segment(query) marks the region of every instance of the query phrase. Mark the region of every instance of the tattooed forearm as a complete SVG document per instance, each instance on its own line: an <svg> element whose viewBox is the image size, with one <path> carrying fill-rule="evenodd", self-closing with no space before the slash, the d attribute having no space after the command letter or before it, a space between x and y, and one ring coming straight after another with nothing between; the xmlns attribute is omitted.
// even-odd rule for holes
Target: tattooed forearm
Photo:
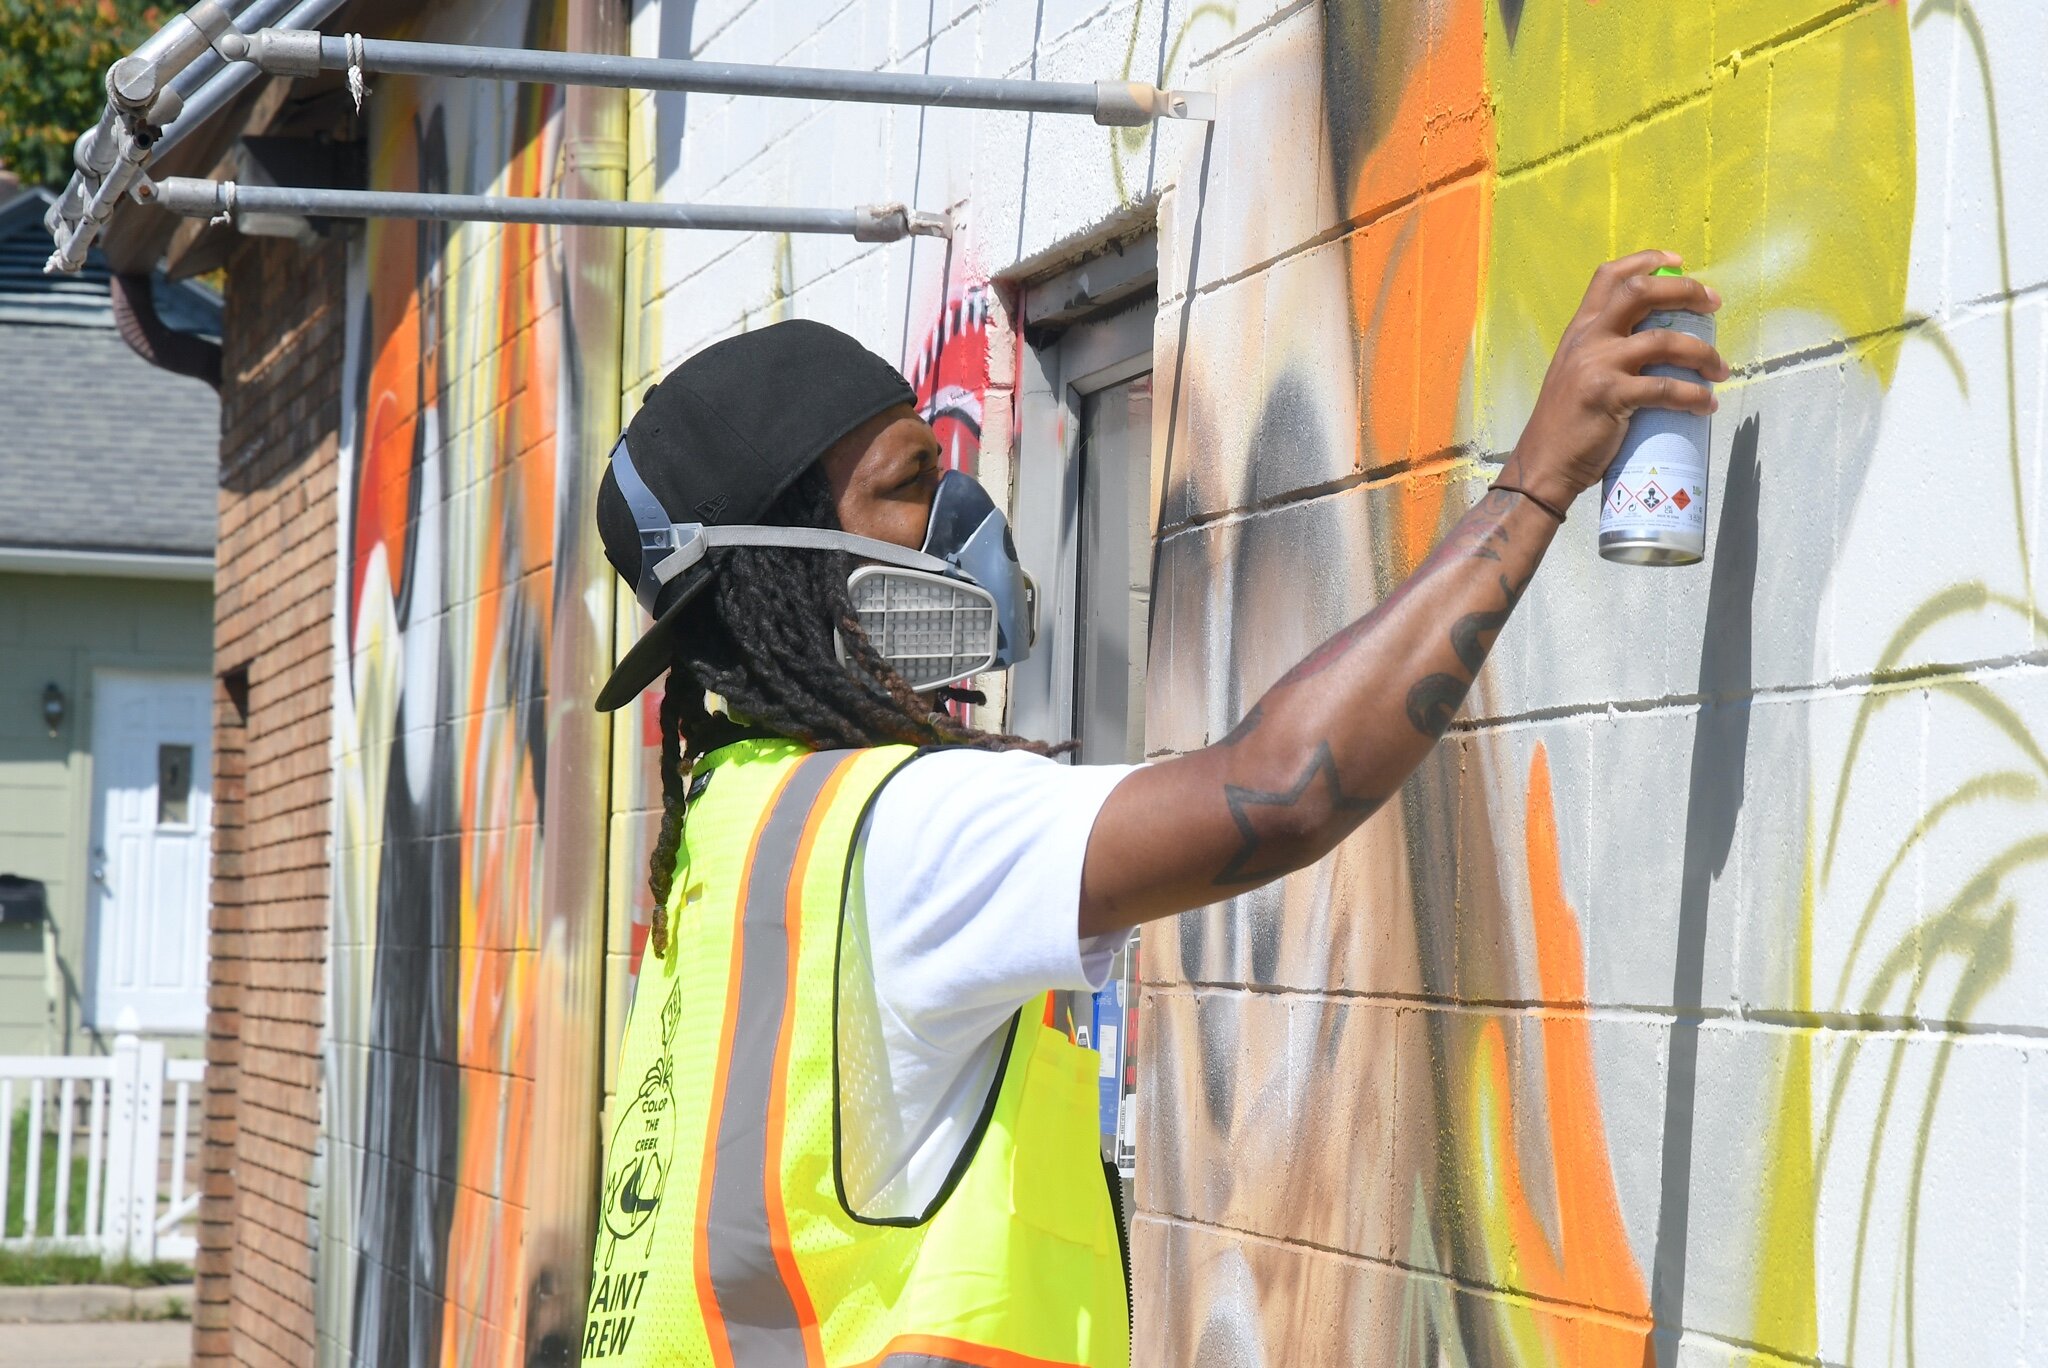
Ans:
<svg viewBox="0 0 2048 1368"><path fill-rule="evenodd" d="M1253 706L1218 744L1227 747L1237 745L1258 728L1264 719L1264 705L1261 701Z"/></svg>
<svg viewBox="0 0 2048 1368"><path fill-rule="evenodd" d="M1265 882L1314 858L1378 809L1455 718L1499 633L1522 596L1548 539L1518 520L1512 533L1505 520L1523 506L1516 496L1490 493L1441 543L1412 577L1368 615L1334 636L1286 675L1216 746L1221 799L1238 840L1211 882L1218 889L1236 889ZM1430 609L1419 598L1400 608L1403 599L1434 579ZM1287 687L1313 679L1317 685L1298 692ZM1409 671L1444 665L1418 679ZM1457 663L1442 661L1446 642ZM1455 614L1447 633L1441 622ZM1275 777L1294 776L1274 787Z"/></svg>
<svg viewBox="0 0 2048 1368"><path fill-rule="evenodd" d="M1443 736L1461 705L1471 685L1470 680L1446 673L1434 673L1417 682L1410 690L1406 702L1406 712L1411 725L1418 733L1433 739Z"/></svg>
<svg viewBox="0 0 2048 1368"><path fill-rule="evenodd" d="M1471 678L1462 678L1446 673L1433 673L1414 684L1406 698L1407 717L1416 732L1434 739L1445 733L1488 655L1497 633L1506 623L1530 581L1526 577L1520 586L1511 584L1504 574L1497 579L1505 601L1499 610L1479 610L1462 616L1449 631L1450 644Z"/></svg>
<svg viewBox="0 0 2048 1368"><path fill-rule="evenodd" d="M1503 607L1496 611L1475 611L1459 619L1450 630L1450 641L1460 661L1470 673L1476 675L1487 657L1492 643L1480 641L1482 635L1494 635L1505 625L1527 585L1527 580L1519 587L1511 585L1504 574L1497 578L1505 600Z"/></svg>
<svg viewBox="0 0 2048 1368"><path fill-rule="evenodd" d="M1293 811L1305 801L1328 802L1330 813L1342 814L1356 823L1376 811L1383 800L1345 794L1330 743L1319 742L1308 764L1288 789L1266 790L1225 783L1223 794L1240 837L1240 846L1212 882L1218 888L1265 882L1299 865L1284 848L1275 861L1264 858L1277 830L1294 831L1296 815ZM1320 790L1311 794L1320 779Z"/></svg>
<svg viewBox="0 0 2048 1368"><path fill-rule="evenodd" d="M1371 612L1330 638L1285 675L1281 683L1296 683L1317 676L1345 657L1356 643L1392 612L1403 600L1445 568L1465 559L1500 561L1500 551L1513 541L1503 520L1516 504L1512 495L1489 490L1473 510L1486 516L1468 517L1457 524L1417 570Z"/></svg>
<svg viewBox="0 0 2048 1368"><path fill-rule="evenodd" d="M1474 511L1487 515L1485 520L1463 520L1450 531L1432 554L1431 561L1449 560L1465 554L1480 559L1499 561L1498 547L1505 546L1512 540L1504 524L1505 517L1514 506L1514 496L1489 489L1474 506Z"/></svg>

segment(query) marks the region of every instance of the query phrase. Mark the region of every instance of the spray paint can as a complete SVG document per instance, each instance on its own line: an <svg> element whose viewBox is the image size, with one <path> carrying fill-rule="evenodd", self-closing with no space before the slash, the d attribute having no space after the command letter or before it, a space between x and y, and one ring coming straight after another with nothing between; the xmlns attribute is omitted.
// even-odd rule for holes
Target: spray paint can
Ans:
<svg viewBox="0 0 2048 1368"><path fill-rule="evenodd" d="M1707 415L1646 407L1634 413L1616 457L1604 475L1598 550L1603 558L1625 564L1656 566L1690 565L1704 559L1711 421ZM1681 332L1713 344L1716 337L1714 316L1683 310L1651 312L1634 331L1663 328ZM1655 365L1644 368L1646 376L1666 376L1695 383L1707 383L1698 372L1677 366ZM1683 274L1665 267L1657 275Z"/></svg>

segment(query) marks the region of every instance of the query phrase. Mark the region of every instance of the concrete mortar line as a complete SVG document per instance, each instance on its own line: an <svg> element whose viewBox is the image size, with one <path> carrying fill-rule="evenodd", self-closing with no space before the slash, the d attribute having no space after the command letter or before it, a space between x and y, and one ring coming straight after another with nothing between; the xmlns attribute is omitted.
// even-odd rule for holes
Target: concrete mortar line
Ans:
<svg viewBox="0 0 2048 1368"><path fill-rule="evenodd" d="M1530 1290L1477 1281L1433 1268L1303 1240L1275 1236L1222 1223L1206 1221L1140 1208L1139 1213L1159 1223L1192 1230L1221 1232L1282 1250L1301 1250L1359 1265L1390 1268L1446 1285L1454 1290L1475 1293L1494 1299L1587 1312L1604 1322L1647 1331L1653 1327L1649 1318L1581 1302L1543 1296ZM1680 1328L1680 1341L1716 1343L1752 1353L1765 1353L1783 1362L1822 1368L1846 1368L1822 1357L1806 1357L1764 1344L1701 1329Z"/></svg>
<svg viewBox="0 0 2048 1368"><path fill-rule="evenodd" d="M861 0L846 0L841 6L827 15L801 38L774 54L770 60L772 64L783 65L786 59L812 37L819 35L825 28L859 4ZM722 35L755 7L751 4L717 32Z"/></svg>
<svg viewBox="0 0 2048 1368"><path fill-rule="evenodd" d="M1536 158L1498 168L1497 175L1503 183L1511 182L1620 139L1670 113L1711 98L1714 74L1732 72L1751 59L1766 57L1813 36L1828 27L1851 18L1859 12L1872 7L1881 0L1850 0L1850 2L1771 38L1753 48L1716 58L1710 63L1708 84L1669 95L1632 113L1627 121L1587 134L1569 144L1549 150Z"/></svg>
<svg viewBox="0 0 2048 1368"><path fill-rule="evenodd" d="M799 293L830 280L835 276L870 260L875 254L874 249L859 253L818 275L799 283L788 298L793 299ZM716 331L690 344L685 344L688 355L730 334L725 331ZM706 272L700 271L674 283L654 298L660 300L677 291ZM736 325L744 320L746 313L759 306L751 306L730 322ZM771 234L745 234L744 238L769 238Z"/></svg>
<svg viewBox="0 0 2048 1368"><path fill-rule="evenodd" d="M697 58L714 42L754 9L759 0L750 0L727 16L726 21L705 35L689 49L689 56Z"/></svg>
<svg viewBox="0 0 2048 1368"><path fill-rule="evenodd" d="M1105 18L1112 16L1119 9L1119 0L1106 0L1098 8L1080 17L1059 33L1042 40L1038 45L1040 61L1059 55L1061 49L1069 44L1069 40L1085 40L1089 35L1088 31ZM1017 69L1027 69L1031 63L1027 60ZM1113 79L1106 71L1102 79Z"/></svg>
<svg viewBox="0 0 2048 1368"><path fill-rule="evenodd" d="M1290 491L1253 503L1205 513L1172 524L1156 536L1163 543L1192 534L1243 524L1273 513L1326 501L1363 488L1389 488L1414 479L1456 471L1460 465L1488 462L1490 458L1465 448L1454 448L1449 451L1434 453L1411 462L1396 462L1361 471L1357 470L1336 479Z"/></svg>
<svg viewBox="0 0 2048 1368"><path fill-rule="evenodd" d="M705 187L706 195L713 194L743 173L755 170L768 155L792 141L803 131L847 104L870 104L862 101L795 101L814 107L794 124L762 145L751 155L736 164L733 169ZM936 30L904 53L888 55L881 63L862 69L876 73L892 72L905 62L925 51L938 38L951 33L982 12L978 7L961 11L948 25ZM730 94L709 105L702 112L706 117L751 97ZM918 107L892 104L879 104L872 106L892 110ZM1108 12L1106 8L1068 32L1076 32L1101 14ZM1001 113L1006 111L963 110L967 114ZM688 120L678 138L686 137L689 131ZM785 51L784 56L802 46L800 42ZM854 6L852 1L832 18ZM1022 70L1027 63L1011 70Z"/></svg>
<svg viewBox="0 0 2048 1368"><path fill-rule="evenodd" d="M1904 339L1940 321L1930 316L1912 316L1863 333L1833 337L1819 343L1731 368L1731 380L1748 382L1810 368L1839 358L1893 337Z"/></svg>
<svg viewBox="0 0 2048 1368"><path fill-rule="evenodd" d="M1994 316L2005 307L2020 302L2036 295L2048 294L2048 276L2040 280L2017 286L2005 291L2000 291L1951 302L1959 308L1971 311L1964 318L1970 320L1985 316Z"/></svg>
<svg viewBox="0 0 2048 1368"><path fill-rule="evenodd" d="M1754 382L1778 375L1818 367L1893 336L1908 336L1932 325L1940 325L1948 332L1948 325L1994 315L2003 307L2035 294L2048 294L2048 279L1968 302L1973 309L1968 315L1950 314L1945 321L1927 316L1911 317L1862 333L1835 338L1813 346L1783 353L1735 368L1730 381ZM1342 224L1302 246L1199 290L1198 294L1236 282L1298 254L1346 236L1352 229ZM1497 464L1502 453L1482 452L1469 447L1463 449L1473 460ZM1301 492L1294 490L1251 507L1259 509L1278 507ZM1203 518L1175 524L1165 535L1202 523ZM1217 511L1208 522L1243 509L1234 508ZM1405 467L1399 462L1381 469L1399 471Z"/></svg>
<svg viewBox="0 0 2048 1368"><path fill-rule="evenodd" d="M1458 188L1484 174L1487 168L1485 161L1475 161L1458 167L1416 189L1347 217L1273 256L1248 265L1238 271L1197 286L1193 294L1199 298L1268 271L1282 263L1362 231L1428 199ZM1174 300L1162 301L1162 306L1185 299L1183 290Z"/></svg>
<svg viewBox="0 0 2048 1368"><path fill-rule="evenodd" d="M1456 1290L1477 1293L1499 1299L1584 1312L1612 1323L1647 1330L1650 1320L1595 1304L1545 1296L1525 1289L1478 1281L1406 1261L1355 1251L1308 1240L1279 1236L1235 1226L1141 1209L1144 1214L1163 1224L1178 1225L1188 1229L1221 1232L1277 1249L1305 1251L1356 1264L1395 1270L1439 1282Z"/></svg>
<svg viewBox="0 0 2048 1368"><path fill-rule="evenodd" d="M1317 7L1317 0L1289 0L1258 23L1233 35L1218 46L1189 58L1186 65L1190 71L1242 50L1262 35L1272 31L1301 11Z"/></svg>
<svg viewBox="0 0 2048 1368"><path fill-rule="evenodd" d="M1666 115L1710 99L1712 88L1711 81L1707 85L1669 96L1640 110L1626 122L1588 134L1569 144L1550 150L1535 158L1496 169L1496 175L1501 185L1509 185L1559 164L1573 160L1588 152L1617 141Z"/></svg>
<svg viewBox="0 0 2048 1368"><path fill-rule="evenodd" d="M1604 714L1626 715L1683 712L1706 706L1760 701L1798 703L1876 693L1903 692L1933 684L2025 673L2048 665L2048 648L2023 653L1956 663L1945 662L1884 674L1865 672L1808 683L1758 686L1746 692L1723 694L1686 693L1636 700L1601 700L1529 710L1523 713L1453 721L1450 732L1468 736L1511 731L1558 721Z"/></svg>
<svg viewBox="0 0 2048 1368"><path fill-rule="evenodd" d="M1714 59L1713 70L1734 70L1752 58L1769 55L1812 38L1827 29L1849 21L1863 11L1875 8L1880 4L1897 4L1897 0L1846 0L1830 11L1813 15L1751 48L1738 50Z"/></svg>
<svg viewBox="0 0 2048 1368"><path fill-rule="evenodd" d="M905 62L921 54L935 43L938 38L948 35L967 24L970 20L982 17L986 12L986 6L975 6L960 10L949 23L934 30L925 38L903 52L888 59L890 65ZM888 66L869 69L878 71L890 69Z"/></svg>
<svg viewBox="0 0 2048 1368"><path fill-rule="evenodd" d="M1762 1033L1813 1033L1901 1040L1925 1039L2006 1045L2031 1052L2048 1037L2048 1024L1988 1023L1846 1013L1724 1007L1685 1010L1658 1004L1599 1004L1536 999L1456 999L1427 994L1333 988L1310 989L1281 985L1182 979L1174 984L1147 984L1159 996L1191 998L1222 993L1245 997L1269 997L1337 1005L1379 1005L1391 1011L1429 1011L1443 1014L1488 1017L1510 1015L1533 1020L1562 1019L1656 1026L1678 1021L1727 1023L1728 1033L1751 1030Z"/></svg>

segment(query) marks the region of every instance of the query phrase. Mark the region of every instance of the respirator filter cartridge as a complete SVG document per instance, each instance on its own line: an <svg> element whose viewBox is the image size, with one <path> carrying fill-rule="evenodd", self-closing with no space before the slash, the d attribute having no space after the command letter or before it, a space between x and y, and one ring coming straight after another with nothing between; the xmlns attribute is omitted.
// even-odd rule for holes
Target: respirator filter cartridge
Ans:
<svg viewBox="0 0 2048 1368"><path fill-rule="evenodd" d="M1000 644L997 607L994 597L977 586L946 576L873 564L855 569L847 584L859 624L876 650L915 690L922 692L963 681L994 667ZM843 638L836 646L842 664L849 659Z"/></svg>

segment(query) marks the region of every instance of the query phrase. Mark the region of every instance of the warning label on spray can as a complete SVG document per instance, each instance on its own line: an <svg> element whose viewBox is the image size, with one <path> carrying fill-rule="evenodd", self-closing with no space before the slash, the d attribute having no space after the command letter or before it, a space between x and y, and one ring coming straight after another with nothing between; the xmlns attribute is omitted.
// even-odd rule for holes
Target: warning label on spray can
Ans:
<svg viewBox="0 0 2048 1368"><path fill-rule="evenodd" d="M1703 545L1706 525L1707 475L1700 449L1684 434L1670 432L1653 434L1608 468L1603 481L1601 532L1630 535L1692 535Z"/></svg>
<svg viewBox="0 0 2048 1368"><path fill-rule="evenodd" d="M1709 416L1647 407L1634 413L1619 452L1603 477L1599 545L1603 558L1640 565L1677 565L1697 562L1704 557L1708 492ZM1686 311L1666 311L1649 315L1635 331L1662 328L1683 332L1712 344L1716 336L1713 316ZM1705 383L1703 376L1689 369L1661 365L1646 367L1642 374Z"/></svg>

